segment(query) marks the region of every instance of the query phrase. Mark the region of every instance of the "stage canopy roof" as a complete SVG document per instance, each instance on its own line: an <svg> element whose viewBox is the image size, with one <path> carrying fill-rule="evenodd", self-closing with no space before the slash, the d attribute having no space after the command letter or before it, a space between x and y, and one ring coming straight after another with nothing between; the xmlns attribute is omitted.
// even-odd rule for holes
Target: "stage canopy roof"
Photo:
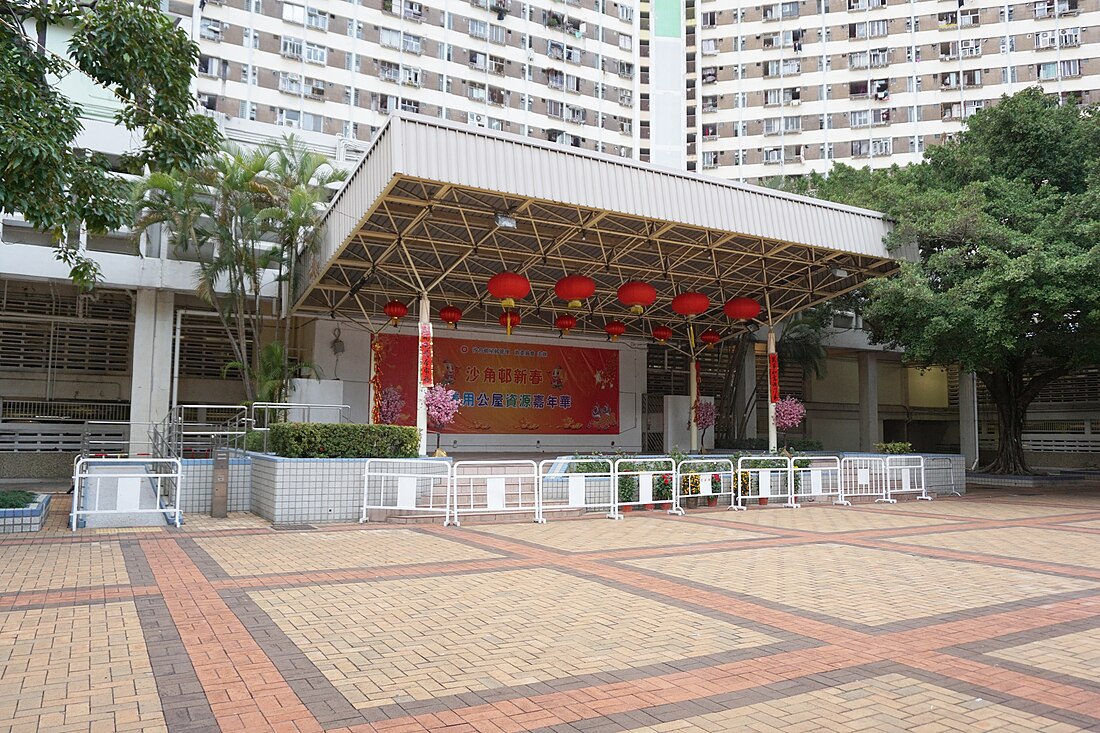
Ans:
<svg viewBox="0 0 1100 733"><path fill-rule="evenodd" d="M652 326L683 320L669 308L673 295L694 289L710 296L711 309L695 321L703 326L729 327L721 305L733 296L753 297L764 307L759 320L778 320L854 289L869 278L891 274L898 264L882 242L890 227L882 214L753 186L661 168L512 135L418 116L393 115L333 200L324 218L324 240L318 250L301 257L295 312L385 323L384 303L400 299L412 308L420 293L428 293L436 322L439 308L450 303L464 310L462 323L496 323L502 308L487 291L487 280L503 270L517 271L531 280L532 294L518 302L523 328L549 328L566 305L553 294L556 280L575 273L594 278L598 289L578 315L578 329L602 334L605 321L619 319L628 323L628 335L647 334ZM617 287L629 280L643 280L656 287L658 298L639 321L616 298Z"/></svg>

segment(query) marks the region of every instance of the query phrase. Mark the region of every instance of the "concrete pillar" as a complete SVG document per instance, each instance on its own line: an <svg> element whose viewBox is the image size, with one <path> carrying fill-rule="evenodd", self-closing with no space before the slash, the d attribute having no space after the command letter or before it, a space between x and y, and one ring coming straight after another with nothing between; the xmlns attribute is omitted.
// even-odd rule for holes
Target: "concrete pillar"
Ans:
<svg viewBox="0 0 1100 733"><path fill-rule="evenodd" d="M864 451L874 451L873 445L882 441L882 426L879 418L878 403L878 353L873 351L860 351L857 356L858 366L859 392L859 427L860 443L859 450Z"/></svg>
<svg viewBox="0 0 1100 733"><path fill-rule="evenodd" d="M140 288L137 292L131 370L130 454L149 453L153 450L148 438L151 429L166 417L170 408L172 385L172 367L174 336L174 294L170 291Z"/></svg>
<svg viewBox="0 0 1100 733"><path fill-rule="evenodd" d="M768 440L769 452L776 453L778 449L778 438L776 422L776 404L771 400L770 379L770 374L766 393L766 397L768 406ZM776 339L774 326L769 325L767 336L767 352L769 356L769 361L776 352Z"/></svg>
<svg viewBox="0 0 1100 733"><path fill-rule="evenodd" d="M758 435L755 403L749 414L745 417L747 407L756 386L756 356L755 349L750 345L740 366L737 378L738 382L733 410L735 419L740 427L740 421L745 418L743 438L754 438ZM762 397L757 395L756 405Z"/></svg>
<svg viewBox="0 0 1100 733"><path fill-rule="evenodd" d="M972 373L960 373L958 395L959 416L960 452L965 456L965 463L968 468L978 460L977 404L977 389L976 376Z"/></svg>

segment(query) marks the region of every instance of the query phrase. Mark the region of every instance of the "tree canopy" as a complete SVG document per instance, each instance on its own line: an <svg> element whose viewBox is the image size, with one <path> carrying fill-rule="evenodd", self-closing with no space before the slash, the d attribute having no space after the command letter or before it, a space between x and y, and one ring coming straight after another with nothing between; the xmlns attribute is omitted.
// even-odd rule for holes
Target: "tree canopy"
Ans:
<svg viewBox="0 0 1100 733"><path fill-rule="evenodd" d="M111 172L117 167L137 173L145 166L165 170L187 166L217 146L220 137L212 120L194 112L195 101L189 87L198 59L198 47L161 11L159 0L0 0L0 211L20 212L31 225L54 233L59 258L70 266L75 283L88 289L98 279L98 266L69 241L68 229L83 223L91 233L98 233L130 224L129 185ZM143 145L117 162L100 153L73 147L82 128L80 104L64 94L58 81L80 71L114 95L121 105L115 120L128 130L143 132ZM46 49L47 30L59 26L72 32L65 55Z"/></svg>
<svg viewBox="0 0 1100 733"><path fill-rule="evenodd" d="M1032 87L970 117L966 130L948 143L928 149L921 164L875 171L837 165L827 178L817 177L807 183L817 196L885 211L897 224L888 244L915 256L916 261L903 264L898 277L871 282L867 289L864 316L875 342L903 348L908 359L922 365L958 365L977 374L997 405L1000 441L997 456L987 470L999 473L1028 473L1021 436L1027 408L1046 384L1100 360L1100 125L1096 109L1060 103Z"/></svg>

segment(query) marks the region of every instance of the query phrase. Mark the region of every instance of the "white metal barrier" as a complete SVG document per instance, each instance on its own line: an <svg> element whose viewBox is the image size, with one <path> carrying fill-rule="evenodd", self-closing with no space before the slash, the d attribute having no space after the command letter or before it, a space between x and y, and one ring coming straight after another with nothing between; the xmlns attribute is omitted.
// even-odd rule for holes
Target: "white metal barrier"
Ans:
<svg viewBox="0 0 1100 733"><path fill-rule="evenodd" d="M800 456L792 458L792 477L787 504L796 508L804 502L815 501L819 498L835 497L834 503L840 504L841 483L840 472L841 460L835 456Z"/></svg>
<svg viewBox="0 0 1100 733"><path fill-rule="evenodd" d="M537 506L537 518L539 522L545 521L545 510L596 510L606 508L610 517L614 506L613 465L611 459L575 457L543 460L538 465L539 476Z"/></svg>
<svg viewBox="0 0 1100 733"><path fill-rule="evenodd" d="M451 467L450 517L444 524L452 523L458 527L461 514L482 513L531 512L538 523L544 522L538 503L539 467L533 460L502 460L498 461L457 461Z"/></svg>
<svg viewBox="0 0 1100 733"><path fill-rule="evenodd" d="M360 523L369 521L369 510L395 510L412 513L443 513L446 522L450 515L450 493L451 467L448 462L437 460L377 458L367 460L364 470L363 496Z"/></svg>
<svg viewBox="0 0 1100 733"><path fill-rule="evenodd" d="M669 505L668 513L673 513L672 503L674 496L673 487L669 487L667 498L660 497L663 492L659 488L655 495L655 478L666 476L673 482L676 471L676 461L671 458L657 457L659 458L620 458L615 460L613 470L614 485L613 494L614 502L609 517L616 519L623 519L620 507L630 507L652 505L660 503Z"/></svg>
<svg viewBox="0 0 1100 733"><path fill-rule="evenodd" d="M738 489L741 499L756 498L759 503L766 503L773 497L787 499L785 506L791 506L792 463L790 458L783 456L746 456L738 458L737 471Z"/></svg>
<svg viewBox="0 0 1100 733"><path fill-rule="evenodd" d="M690 459L679 462L674 480L673 499L673 513L683 516L682 498L693 496L703 498L730 496L729 510L742 510L746 508L741 503L738 488L739 484L735 477L733 461L727 459ZM697 478L699 485L699 493L690 493L691 484Z"/></svg>
<svg viewBox="0 0 1100 733"><path fill-rule="evenodd" d="M99 515L160 514L177 527L181 526L181 512L179 508L179 487L181 480L181 463L176 458L80 458L75 462L73 480L73 497L70 524L73 531L77 530L81 517ZM113 493L113 501L108 499L109 506L104 506L104 497L111 497ZM85 506L90 496L92 503L90 507Z"/></svg>
<svg viewBox="0 0 1100 733"><path fill-rule="evenodd" d="M923 456L917 455L889 455L886 459L886 468L887 474L886 491L883 500L889 503L897 503L892 494L918 492L917 500L931 501L932 497L927 494L925 480L925 469Z"/></svg>
<svg viewBox="0 0 1100 733"><path fill-rule="evenodd" d="M876 502L888 501L888 491L886 465L884 457L856 456L854 457L844 457L841 461L841 493L837 503L847 506L851 506L850 497L877 496Z"/></svg>

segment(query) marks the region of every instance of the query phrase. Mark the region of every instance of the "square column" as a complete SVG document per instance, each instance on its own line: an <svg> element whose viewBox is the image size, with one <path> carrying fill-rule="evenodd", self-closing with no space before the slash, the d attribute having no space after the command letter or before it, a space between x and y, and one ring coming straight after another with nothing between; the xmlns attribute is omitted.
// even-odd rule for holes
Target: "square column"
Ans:
<svg viewBox="0 0 1100 733"><path fill-rule="evenodd" d="M965 456L965 463L967 467L973 466L978 459L977 402L976 374L963 372L959 376L959 387L958 392L960 451Z"/></svg>
<svg viewBox="0 0 1100 733"><path fill-rule="evenodd" d="M878 356L876 352L870 351L860 351L857 355L859 387L859 421L860 451L870 452L874 450L874 444L882 441L882 425L879 418L878 403L878 372L877 368Z"/></svg>
<svg viewBox="0 0 1100 733"><path fill-rule="evenodd" d="M760 400L759 394L746 416L746 412L757 384L756 361L755 345L751 343L738 370L734 406L734 418L739 429L744 418L744 429L741 437L748 439L757 437L758 431L757 427L756 406Z"/></svg>
<svg viewBox="0 0 1100 733"><path fill-rule="evenodd" d="M131 365L130 454L152 453L149 435L151 428L166 417L170 408L172 382L174 294L168 290L140 289L136 293L132 360Z"/></svg>

